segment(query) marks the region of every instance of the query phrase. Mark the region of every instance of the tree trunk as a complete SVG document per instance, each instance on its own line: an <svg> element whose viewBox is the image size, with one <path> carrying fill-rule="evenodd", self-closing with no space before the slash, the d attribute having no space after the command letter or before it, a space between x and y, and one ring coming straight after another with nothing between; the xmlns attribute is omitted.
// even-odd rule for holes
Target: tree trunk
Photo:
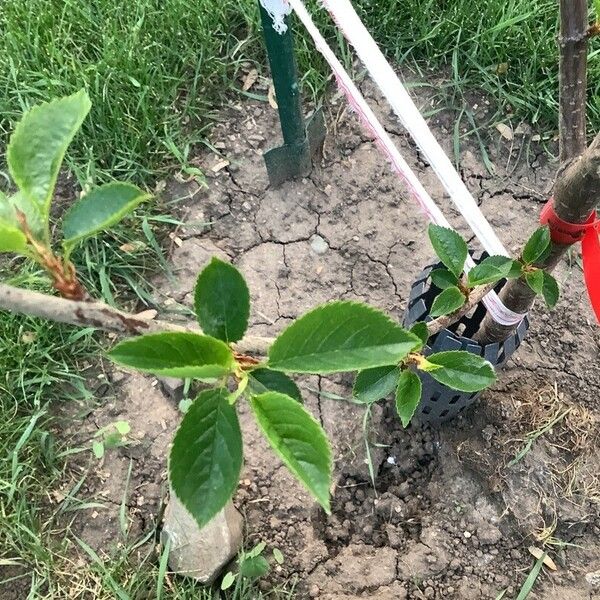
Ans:
<svg viewBox="0 0 600 600"><path fill-rule="evenodd" d="M560 78L559 92L560 98L559 132L560 138L560 162L564 163L583 153L586 147L586 100L587 78L587 17L588 11L587 0L560 0L561 31L558 42L560 50L560 64L559 68Z"/></svg>
<svg viewBox="0 0 600 600"><path fill-rule="evenodd" d="M560 158L562 165L558 173L554 188L554 210L562 220L572 223L585 223L600 199L600 135L586 151L587 28L587 0L560 0L561 28L559 39L560 57L560 115L559 119L560 141ZM512 311L523 314L529 311L535 299L535 294L522 278L507 282L500 294L500 300ZM475 338L482 344L505 341L517 327L498 324L487 314ZM570 246L552 243L552 251L548 258L537 266L549 271L553 270Z"/></svg>

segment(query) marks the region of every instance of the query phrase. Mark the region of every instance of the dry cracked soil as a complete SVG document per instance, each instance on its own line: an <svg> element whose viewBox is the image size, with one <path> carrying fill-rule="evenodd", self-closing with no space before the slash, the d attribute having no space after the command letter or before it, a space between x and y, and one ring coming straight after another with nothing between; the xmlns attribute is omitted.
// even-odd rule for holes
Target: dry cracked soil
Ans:
<svg viewBox="0 0 600 600"><path fill-rule="evenodd" d="M298 576L297 596L327 600L374 599L478 599L515 598L535 561L528 548L546 549L558 568L543 570L530 598L553 600L588 600L593 593L584 576L600 569L600 493L598 439L599 333L586 299L575 252L557 271L563 292L557 308L550 313L536 305L526 341L502 371L497 384L462 416L439 427L414 425L403 431L387 404L374 407L369 426L363 429L363 409L335 398L349 396L352 382L349 377L299 379L307 406L321 422L332 439L335 461L334 513L327 518L271 454L243 404L241 408L246 460L235 503L245 516L249 544L260 541L282 550L286 560L268 576L275 582ZM262 157L278 130L276 111L264 103L248 102L226 108L212 136L216 153L206 153L197 159L207 174L207 186L180 178L167 183L163 193L176 200L184 225L175 233L171 255L172 273L155 281L156 306L164 319L188 316L196 275L213 255L232 261L247 278L252 298L250 333L272 336L314 305L336 299L364 300L401 320L412 281L432 257L423 216L345 103L333 97L327 107L328 133L322 159L309 177L270 188ZM99 552L109 553L119 537L119 514L126 481L125 506L132 537L152 529L165 496L165 456L179 419L177 390L152 378L116 370L107 372L104 402L71 430L81 440L90 440L98 428L120 419L132 424L129 445L109 451L79 492L86 500L104 505L77 513L80 536ZM495 131L484 142L493 174L482 164L480 146L471 137L461 145L459 171L506 247L516 252L531 230L551 189L555 166L529 127L521 126L509 141ZM426 162L366 80L362 87L405 157L460 232L470 235ZM453 112L440 111L430 123L447 152L452 153ZM416 87L414 94L423 111L436 107L427 88ZM485 121L489 104L477 97L476 118ZM368 439L375 486L371 480L364 439Z"/></svg>

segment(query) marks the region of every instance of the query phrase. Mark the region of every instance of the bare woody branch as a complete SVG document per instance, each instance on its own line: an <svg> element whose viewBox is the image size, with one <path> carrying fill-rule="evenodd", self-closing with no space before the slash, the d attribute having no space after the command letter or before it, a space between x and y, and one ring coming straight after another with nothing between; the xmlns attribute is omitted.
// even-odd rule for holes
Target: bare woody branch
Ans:
<svg viewBox="0 0 600 600"><path fill-rule="evenodd" d="M104 303L96 301L92 302L71 300L24 289L0 283L0 308L15 313L38 317L53 321L84 327L92 327L107 332L112 332L122 336L131 336L168 331L181 332L188 331L202 333L196 324L181 325L159 320L149 319L121 311ZM457 321L471 310L492 288L493 284L486 286L480 286L471 291L469 301L460 309L453 314L440 317L428 323L429 336L433 335ZM265 356L274 339L258 336L248 336L234 346L237 351L246 355Z"/></svg>
<svg viewBox="0 0 600 600"><path fill-rule="evenodd" d="M14 313L18 313L83 327L91 327L125 336L134 336L143 334L170 331L180 332L185 331L201 332L197 325L180 325L158 320L145 319L135 315L121 311L104 303L71 300L23 289L0 283L0 308ZM237 351L250 354L265 355L272 340L256 336L249 336L235 346Z"/></svg>

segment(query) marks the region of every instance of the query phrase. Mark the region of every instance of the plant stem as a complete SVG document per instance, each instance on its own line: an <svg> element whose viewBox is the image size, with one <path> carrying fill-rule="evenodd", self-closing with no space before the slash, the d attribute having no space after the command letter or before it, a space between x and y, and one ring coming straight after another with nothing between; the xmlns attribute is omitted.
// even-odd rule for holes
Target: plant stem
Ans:
<svg viewBox="0 0 600 600"><path fill-rule="evenodd" d="M190 324L180 325L163 321L146 319L119 310L101 302L93 301L76 301L24 289L0 283L0 309L83 327L92 327L105 331L129 336L170 331L174 332L191 331L203 333L198 327ZM234 346L236 351L246 354L265 355L272 340L255 336L249 336Z"/></svg>

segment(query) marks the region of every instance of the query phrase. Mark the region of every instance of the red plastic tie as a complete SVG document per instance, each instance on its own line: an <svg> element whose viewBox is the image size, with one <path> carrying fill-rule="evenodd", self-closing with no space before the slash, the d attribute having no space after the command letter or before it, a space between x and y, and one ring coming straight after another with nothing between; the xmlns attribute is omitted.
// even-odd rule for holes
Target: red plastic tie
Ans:
<svg viewBox="0 0 600 600"><path fill-rule="evenodd" d="M555 212L552 197L544 207L540 216L540 224L549 225L552 241L559 244L573 244L582 241L582 253L584 277L591 304L597 319L600 324L600 221L597 217L596 212L593 212L585 223L575 224L564 221Z"/></svg>
<svg viewBox="0 0 600 600"><path fill-rule="evenodd" d="M600 226L600 220L597 219L595 211L592 213L586 222L577 224L567 222L560 218L555 212L553 198L552 198L545 204L540 216L540 223L543 225L548 225L550 229L552 242L562 244L573 244L583 240L587 232L594 229L598 230Z"/></svg>

